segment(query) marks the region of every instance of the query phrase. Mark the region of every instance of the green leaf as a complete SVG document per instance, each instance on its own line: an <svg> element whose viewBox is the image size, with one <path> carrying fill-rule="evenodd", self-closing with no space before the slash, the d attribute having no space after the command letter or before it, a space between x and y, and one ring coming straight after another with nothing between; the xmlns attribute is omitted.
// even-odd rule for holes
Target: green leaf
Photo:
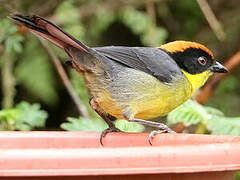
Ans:
<svg viewBox="0 0 240 180"><path fill-rule="evenodd" d="M13 109L4 109L0 111L0 129L1 131L8 130L15 130L15 124L16 120L19 115L19 110L15 109L11 108Z"/></svg>
<svg viewBox="0 0 240 180"><path fill-rule="evenodd" d="M5 40L5 47L6 53L10 54L13 49L13 46L14 42L13 38L9 37Z"/></svg>
<svg viewBox="0 0 240 180"><path fill-rule="evenodd" d="M46 120L48 116L47 112L43 110L40 110L40 105L38 104L32 104L32 105L26 102L22 102L17 105L16 104L16 109L18 109L20 113L16 120L16 129L23 130L30 130L34 128L35 127L44 127L45 125Z"/></svg>
<svg viewBox="0 0 240 180"><path fill-rule="evenodd" d="M66 122L61 124L61 128L68 131L89 131L100 132L108 128L108 126L105 122L104 120L95 118L96 119L87 119L82 117L76 118L69 117L66 119L70 122ZM129 122L126 120L116 120L115 122L115 126L122 131L127 132L143 132L144 130L144 126L140 124L133 122Z"/></svg>
<svg viewBox="0 0 240 180"><path fill-rule="evenodd" d="M18 29L16 25L9 21L10 20L5 18L1 20L0 21L0 42L3 42L4 39L7 39L5 38L16 33L17 29Z"/></svg>
<svg viewBox="0 0 240 180"><path fill-rule="evenodd" d="M231 135L235 135L240 136L240 117L233 118L227 117L218 117L216 116L210 119L206 122L206 127L207 125L208 130L210 130L212 134L220 134Z"/></svg>
<svg viewBox="0 0 240 180"><path fill-rule="evenodd" d="M21 43L23 40L24 39L23 36L16 34L18 27L12 23L7 19L2 19L4 20L0 20L0 28L1 26L0 33L0 43L4 43L6 52L9 53L18 53L22 52L22 45Z"/></svg>
<svg viewBox="0 0 240 180"><path fill-rule="evenodd" d="M32 104L32 105L26 102L21 102L13 108L9 109L4 109L0 111L0 130L20 130L24 131L31 130L37 127L43 127L45 126L45 122L48 116L46 111L40 110L40 105L38 104Z"/></svg>
<svg viewBox="0 0 240 180"><path fill-rule="evenodd" d="M194 124L198 124L199 122L203 122L209 118L209 114L207 112L201 105L194 101L190 100L189 100L168 114L167 119L168 124L170 125L175 124L180 122L184 123L185 126L189 126Z"/></svg>
<svg viewBox="0 0 240 180"><path fill-rule="evenodd" d="M108 128L108 126L103 119L87 119L82 117L78 118L74 118L70 117L66 119L70 122L66 122L61 124L61 128L68 131L89 131L100 132ZM125 120L116 120L114 125L122 131L127 132L143 132L144 130L144 126L134 122L129 122Z"/></svg>
<svg viewBox="0 0 240 180"><path fill-rule="evenodd" d="M213 116L218 116L223 117L224 115L225 114L221 111L215 108L207 106L204 107L204 108L208 114L211 114Z"/></svg>
<svg viewBox="0 0 240 180"><path fill-rule="evenodd" d="M138 133L143 132L145 128L144 127L144 126L138 123L134 122L129 122L126 120L120 119L115 121L115 126L122 131L127 132L133 132Z"/></svg>
<svg viewBox="0 0 240 180"><path fill-rule="evenodd" d="M12 51L18 53L22 52L22 46L21 42L23 41L23 37L19 35L14 35L10 36L7 38L5 43L6 47L6 51L7 53L11 53Z"/></svg>
<svg viewBox="0 0 240 180"><path fill-rule="evenodd" d="M192 100L190 100L185 103L171 112L169 114L167 118L169 124L175 124L179 122L181 122L185 124L185 126L189 126L195 124L201 124L205 126L212 134L216 134L235 135L240 135L240 117L234 117L236 118L228 117L224 117L223 113L217 109L210 107L205 107Z"/></svg>
<svg viewBox="0 0 240 180"><path fill-rule="evenodd" d="M104 120L100 119L88 119L80 117L81 118L72 118L70 117L66 119L70 122L66 122L61 124L61 128L68 131L95 131L100 132L108 128L108 126L105 122Z"/></svg>

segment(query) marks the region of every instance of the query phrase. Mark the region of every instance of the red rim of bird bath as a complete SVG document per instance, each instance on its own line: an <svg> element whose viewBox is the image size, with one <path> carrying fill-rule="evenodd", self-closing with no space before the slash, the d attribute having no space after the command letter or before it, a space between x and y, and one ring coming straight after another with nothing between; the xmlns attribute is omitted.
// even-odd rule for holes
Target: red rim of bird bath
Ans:
<svg viewBox="0 0 240 180"><path fill-rule="evenodd" d="M99 144L99 133L91 132L50 132L36 131L34 132L0 132L0 176L28 176L89 175L110 175L133 174L150 174L173 173L209 172L220 171L234 171L240 169L240 137L235 136L183 134L160 134L155 136L153 140L153 146L149 145L147 139L148 133L109 133L103 140L104 148Z"/></svg>

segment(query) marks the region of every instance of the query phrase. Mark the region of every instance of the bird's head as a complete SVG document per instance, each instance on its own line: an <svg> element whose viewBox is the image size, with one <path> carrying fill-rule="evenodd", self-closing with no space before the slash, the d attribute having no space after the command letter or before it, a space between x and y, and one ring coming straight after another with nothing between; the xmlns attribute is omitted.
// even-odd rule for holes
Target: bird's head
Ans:
<svg viewBox="0 0 240 180"><path fill-rule="evenodd" d="M199 43L186 41L174 41L160 46L160 48L167 52L175 61L182 70L185 75L187 76L188 80L192 83L193 89L194 92L196 90L203 85L210 76L214 73L224 73L228 72L227 68L222 65L218 62L215 59L212 52L207 48Z"/></svg>
<svg viewBox="0 0 240 180"><path fill-rule="evenodd" d="M209 71L215 73L225 73L229 71L225 67L215 60L212 52L207 48L201 44L195 42L185 41L175 41L163 45L159 48L163 49L169 53L171 57L175 60L179 67L188 73L193 74L199 74L205 71Z"/></svg>

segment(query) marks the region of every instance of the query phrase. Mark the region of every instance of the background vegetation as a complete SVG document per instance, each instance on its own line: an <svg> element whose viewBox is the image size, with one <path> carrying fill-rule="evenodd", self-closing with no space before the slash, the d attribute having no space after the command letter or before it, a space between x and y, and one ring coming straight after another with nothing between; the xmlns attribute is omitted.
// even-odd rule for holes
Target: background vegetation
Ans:
<svg viewBox="0 0 240 180"><path fill-rule="evenodd" d="M90 46L116 45L135 46L159 46L164 43L175 40L189 40L202 43L212 50L219 61L226 64L231 72L226 76L218 75L213 77L203 89L195 97L203 106L194 101L189 101L169 114L166 119L160 119L166 122L179 132L223 134L240 135L240 83L238 83L240 79L240 53L239 49L240 39L240 3L235 0L222 0L214 1L198 0L117 0L43 0L39 1L27 0L0 0L0 96L0 130L56 130L85 131L101 131L108 126L99 118L97 114L90 109L88 103L88 95L81 76L64 63L68 58L64 52L53 46L42 42L24 28L16 25L7 18L8 13L17 12L28 14L37 14L53 21L78 39ZM126 132L144 132L144 127L134 123L129 123L123 120L118 120L115 125ZM59 75L59 69L64 67L66 74ZM71 84L67 81L69 77Z"/></svg>
<svg viewBox="0 0 240 180"><path fill-rule="evenodd" d="M183 0L71 0L66 1L60 0L47 0L35 1L29 0L13 1L0 0L0 79L1 87L0 100L1 104L0 119L0 130L28 130L37 129L58 130L62 129L76 131L100 131L108 126L89 108L87 91L81 76L64 63L68 58L64 52L53 46L41 41L25 29L14 24L6 16L13 12L19 12L27 14L37 14L53 21L78 39L90 46L116 45L135 46L159 46L164 43L175 40L189 40L202 43L212 50L219 61L227 64L231 71L226 77L216 76L206 85L210 88L210 92L204 90L196 97L199 102L206 103L206 107L191 100L168 115L167 121L176 131L183 132L225 134L240 135L240 95L239 86L240 72L238 68L240 61L239 53L240 31L240 4L234 0L226 1L222 0L205 2L207 1ZM144 130L142 126L122 120L117 120L116 125L123 130L133 132L140 132ZM64 84L58 70L63 66L71 82ZM86 112L81 113L75 103L84 105ZM73 101L74 93L81 99ZM55 64L60 59L61 64ZM71 83L75 91L71 89Z"/></svg>

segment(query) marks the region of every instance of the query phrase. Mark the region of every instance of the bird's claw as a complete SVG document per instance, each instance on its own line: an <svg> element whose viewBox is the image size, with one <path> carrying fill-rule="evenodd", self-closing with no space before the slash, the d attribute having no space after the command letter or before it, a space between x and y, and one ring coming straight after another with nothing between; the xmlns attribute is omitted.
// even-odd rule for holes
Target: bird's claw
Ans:
<svg viewBox="0 0 240 180"><path fill-rule="evenodd" d="M164 129L160 128L159 130L155 130L151 131L148 137L148 141L151 146L152 146L152 140L155 135L165 133L177 133L171 129L170 128L166 126Z"/></svg>
<svg viewBox="0 0 240 180"><path fill-rule="evenodd" d="M103 147L103 142L102 141L105 136L109 133L114 132L120 132L122 131L115 127L110 127L108 128L103 131L102 132L100 136L100 143Z"/></svg>

